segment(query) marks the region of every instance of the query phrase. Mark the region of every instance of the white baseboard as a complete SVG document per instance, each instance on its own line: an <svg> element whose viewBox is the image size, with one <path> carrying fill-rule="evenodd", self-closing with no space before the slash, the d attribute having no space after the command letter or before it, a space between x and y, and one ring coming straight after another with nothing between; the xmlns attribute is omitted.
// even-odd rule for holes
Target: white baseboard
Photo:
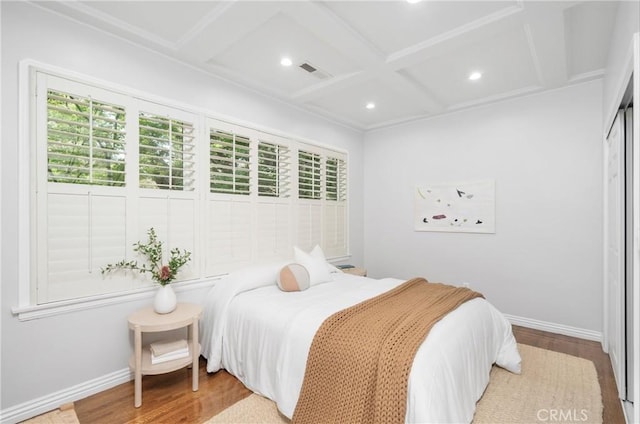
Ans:
<svg viewBox="0 0 640 424"><path fill-rule="evenodd" d="M555 333L602 343L603 337L601 332L563 325L550 322L542 321L529 318L515 316L507 314L503 315L514 325Z"/></svg>
<svg viewBox="0 0 640 424"><path fill-rule="evenodd" d="M4 409L0 411L0 422L3 424L13 424L33 417L52 410L59 408L61 405L79 400L129 381L132 379L132 372L127 368L120 370L45 396L17 405Z"/></svg>

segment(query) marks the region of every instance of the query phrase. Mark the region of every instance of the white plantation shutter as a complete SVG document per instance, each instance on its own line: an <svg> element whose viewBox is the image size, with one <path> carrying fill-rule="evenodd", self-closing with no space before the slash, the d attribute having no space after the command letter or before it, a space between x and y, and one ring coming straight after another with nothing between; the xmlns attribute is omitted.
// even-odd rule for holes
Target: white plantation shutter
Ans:
<svg viewBox="0 0 640 424"><path fill-rule="evenodd" d="M192 191L195 187L195 146L194 127L193 123L180 121L166 116L159 116L141 111L139 115L139 183L141 188L152 188L187 191Z"/></svg>
<svg viewBox="0 0 640 424"><path fill-rule="evenodd" d="M260 141L258 145L258 195L261 196L286 198L290 196L291 170L291 163L290 150L287 146L268 142Z"/></svg>
<svg viewBox="0 0 640 424"><path fill-rule="evenodd" d="M126 243L127 178L130 171L127 167L128 141L128 100L126 96L38 73L36 91L38 100L36 118L36 163L35 172L37 189L36 198L36 241L32 275L37 304L127 290L131 284L119 280L107 282L101 276L100 269L108 260L121 259Z"/></svg>
<svg viewBox="0 0 640 424"><path fill-rule="evenodd" d="M323 240L322 247L326 255L332 257L343 256L348 253L347 234L347 221L348 217L347 208L347 175L346 158L344 154L330 151L326 153L325 190L325 201L323 207Z"/></svg>
<svg viewBox="0 0 640 424"><path fill-rule="evenodd" d="M149 229L153 228L164 246L163 260L166 264L170 257L170 250L174 248L191 252L191 261L181 268L175 281L182 281L198 277L197 269L199 265L198 244L199 208L196 148L197 129L194 123L198 120L196 115L182 110L152 103L142 103L138 115L138 164L137 194L130 215L136 218L131 224L135 231L134 240L146 242ZM149 275L138 278L139 284L148 284L152 281ZM138 259L130 249L127 256L132 259Z"/></svg>
<svg viewBox="0 0 640 424"><path fill-rule="evenodd" d="M326 203L323 208L323 241L322 245L325 256L334 257L343 256L347 254L347 209L345 204L337 203Z"/></svg>
<svg viewBox="0 0 640 424"><path fill-rule="evenodd" d="M147 231L153 227L159 239L163 241L163 258L166 262L170 257L170 250L174 248L185 249L192 253L191 261L180 269L176 281L181 281L197 277L198 255L192 255L197 252L198 242L196 227L197 217L197 199L186 196L179 197L175 194L171 197L152 197L143 195L138 199L137 216L137 225L138 231L135 239L146 242L148 238ZM142 279L147 282L152 281L148 275ZM129 253L132 259L137 259L131 251Z"/></svg>
<svg viewBox="0 0 640 424"><path fill-rule="evenodd" d="M260 262L266 262L290 257L291 251L293 229L291 225L292 220L291 209L292 202L291 195L291 149L287 144L287 140L273 137L274 141L266 141L262 136L258 143L257 159L258 165L258 197L255 201L255 261Z"/></svg>
<svg viewBox="0 0 640 424"><path fill-rule="evenodd" d="M252 234L251 230L252 212L252 204L245 198L228 200L210 200L207 221L209 225L209 230L207 234L206 269L206 276L220 275L252 264Z"/></svg>
<svg viewBox="0 0 640 424"><path fill-rule="evenodd" d="M315 203L307 202L305 203L298 203L297 208L297 240L296 245L302 249L308 252L317 244L322 246L322 213L323 209L321 203Z"/></svg>
<svg viewBox="0 0 640 424"><path fill-rule="evenodd" d="M231 132L210 128L210 186L211 192L246 195L250 195L250 172L251 168L250 157L250 141L248 137Z"/></svg>
<svg viewBox="0 0 640 424"><path fill-rule="evenodd" d="M321 181L321 155L322 154L301 149L298 152L298 198L303 199L321 199L322 188Z"/></svg>
<svg viewBox="0 0 640 424"><path fill-rule="evenodd" d="M56 90L47 90L47 159L48 181L60 183L85 184L113 186L123 186L125 178L125 107L94 99L89 96L76 95Z"/></svg>
<svg viewBox="0 0 640 424"><path fill-rule="evenodd" d="M285 259L291 256L292 237L293 231L292 225L291 204L289 201L285 202L266 202L261 199L257 203L256 211L257 215L256 236L256 261L261 262L266 262L274 260Z"/></svg>
<svg viewBox="0 0 640 424"><path fill-rule="evenodd" d="M325 195L326 200L337 201L346 201L346 183L347 179L346 172L346 163L344 159L328 156L326 160L326 184Z"/></svg>
<svg viewBox="0 0 640 424"><path fill-rule="evenodd" d="M317 244L322 246L322 223L323 219L322 212L322 180L323 176L322 167L322 149L306 144L299 144L297 154L297 184L298 198L296 204L296 245L304 250L309 251Z"/></svg>
<svg viewBox="0 0 640 424"><path fill-rule="evenodd" d="M298 145L297 163L298 197L296 208L296 219L297 223L296 234L296 245L302 249L309 251L317 244L325 250L327 237L334 238L335 225L331 230L324 229L326 217L325 212L325 205L329 202L325 200L336 193L337 172L331 162L327 163L326 150L307 144ZM327 175L334 182L327 185ZM337 256L328 251L324 251L327 256Z"/></svg>
<svg viewBox="0 0 640 424"><path fill-rule="evenodd" d="M207 257L206 275L219 275L251 264L284 259L291 256L293 227L291 209L292 172L291 163L291 141L220 121L208 120L208 129L210 148L210 192L208 198L206 244Z"/></svg>
<svg viewBox="0 0 640 424"><path fill-rule="evenodd" d="M347 198L347 170L346 155L342 153L306 145L300 145L298 153L298 188L299 198L296 205L297 227L296 244L303 249L310 250L318 243L328 257L340 257L348 255L348 232L347 223L348 219Z"/></svg>
<svg viewBox="0 0 640 424"><path fill-rule="evenodd" d="M48 211L49 209L47 231L40 236L45 242L38 245L40 261L39 265L37 296L38 303L43 303L92 295L98 293L107 293L121 291L130 287L120 281L105 282L100 273L100 268L109 261L119 260L124 257L126 236L125 231L125 199L121 196L82 194L48 193Z"/></svg>
<svg viewBox="0 0 640 424"><path fill-rule="evenodd" d="M209 118L208 122L209 148L209 193L207 201L206 231L205 240L206 259L205 272L206 276L220 275L251 264L253 259L252 247L254 234L252 230L253 224L252 186L256 181L252 177L252 143L250 137L253 131Z"/></svg>

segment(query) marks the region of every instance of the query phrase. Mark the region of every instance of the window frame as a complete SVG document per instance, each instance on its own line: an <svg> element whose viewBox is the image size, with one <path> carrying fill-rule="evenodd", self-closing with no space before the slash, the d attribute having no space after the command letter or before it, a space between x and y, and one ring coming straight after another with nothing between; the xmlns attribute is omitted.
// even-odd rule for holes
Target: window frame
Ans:
<svg viewBox="0 0 640 424"><path fill-rule="evenodd" d="M36 181L35 206L35 245L32 249L31 267L31 303L35 305L71 301L134 291L146 287L154 288L153 282L146 275L131 279L129 274L123 272L102 277L99 272L99 268L122 259L131 260L137 258L131 247L137 240L144 240L149 227L155 228L168 249L174 247L172 239L181 239L180 247L193 251L198 249L198 216L195 212L199 202L199 190L182 191L139 187L139 152L140 128L139 113L143 111L153 114L196 123L199 118L198 114L168 105L153 103L130 94L102 88L82 81L75 81L37 70L35 75L37 106L36 115L31 117L37 127L36 138L32 141L37 163L32 172L32 177ZM125 109L125 159L127 172L124 185L110 187L89 183L73 184L49 181L47 169L48 159L48 93L52 87L56 90L120 104ZM48 259L57 252L50 247L52 238L61 231L56 229L49 203L51 199L66 197L71 202L81 202L77 205L87 211L77 216L85 224L72 233L79 236L81 243L86 243L87 249L66 242L66 248L76 249L80 255L72 259L79 265L86 260L86 277L77 277L82 274L81 268L66 267L63 271L70 275L70 279L62 278L57 280L51 270L56 264ZM124 210L119 215L120 241L117 245L121 253L115 256L104 257L105 246L95 243L101 236L95 231L101 223L98 214L94 220L94 210L100 214L101 208L93 208L94 199L105 199L115 196L122 201ZM188 212L188 208L171 206L176 203L191 202L195 215L185 217L188 226L187 231L176 231L175 216ZM178 282L189 280L193 274L200 275L198 261L195 257L180 273ZM119 216L101 214L111 220ZM74 287L82 288L73 295ZM62 244L69 236L61 236ZM150 211L159 210L164 212L157 213ZM63 226L65 218L62 214L62 222ZM195 125L194 132L199 130Z"/></svg>

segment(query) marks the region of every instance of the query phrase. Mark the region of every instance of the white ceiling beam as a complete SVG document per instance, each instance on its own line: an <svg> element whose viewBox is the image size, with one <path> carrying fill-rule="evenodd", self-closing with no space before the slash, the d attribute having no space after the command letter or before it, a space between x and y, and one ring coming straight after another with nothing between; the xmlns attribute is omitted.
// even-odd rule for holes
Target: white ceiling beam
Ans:
<svg viewBox="0 0 640 424"><path fill-rule="evenodd" d="M390 87L404 98L406 98L408 103L412 103L428 114L438 113L445 110L445 105L431 93L421 84L414 80L409 75L403 74L386 69L386 71L379 74L379 79L386 83Z"/></svg>
<svg viewBox="0 0 640 424"><path fill-rule="evenodd" d="M549 88L557 87L566 83L568 79L567 58L565 35L565 25L564 16L561 10L557 10L550 14L547 9L545 16L540 16L536 14L527 13L524 28L528 43L531 57L538 75L540 85Z"/></svg>
<svg viewBox="0 0 640 424"><path fill-rule="evenodd" d="M29 1L32 5L50 10L77 21L117 35L125 39L131 40L132 38L144 46L157 49L164 51L170 50L175 52L175 44L161 37L138 26L130 24L103 11L91 6L91 2L69 1L53 1L41 3Z"/></svg>
<svg viewBox="0 0 640 424"><path fill-rule="evenodd" d="M190 30L181 37L175 44L176 49L183 49L187 44L193 40L209 26L222 17L238 0L230 0L225 2L217 3L213 9L192 26Z"/></svg>
<svg viewBox="0 0 640 424"><path fill-rule="evenodd" d="M403 69L424 62L431 57L449 53L453 49L477 39L489 37L522 25L522 7L517 5L507 7L499 11L476 20L469 23L393 53L388 56L386 63L393 69Z"/></svg>
<svg viewBox="0 0 640 424"><path fill-rule="evenodd" d="M347 57L355 64L362 68L367 68L384 62L384 55L380 50L324 4L317 2L297 2L283 2L283 10L303 27Z"/></svg>
<svg viewBox="0 0 640 424"><path fill-rule="evenodd" d="M258 28L281 11L281 4L276 2L251 2L251 13L246 13L245 7L249 4L241 1L236 1L227 5L223 5L218 7L200 21L198 28L181 39L181 56L202 63L210 63L215 61L215 57L221 54L245 36Z"/></svg>

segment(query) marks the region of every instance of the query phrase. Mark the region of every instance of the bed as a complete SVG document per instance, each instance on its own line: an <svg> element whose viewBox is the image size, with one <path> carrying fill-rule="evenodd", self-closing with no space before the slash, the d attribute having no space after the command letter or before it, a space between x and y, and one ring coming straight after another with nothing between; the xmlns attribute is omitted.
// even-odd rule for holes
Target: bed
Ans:
<svg viewBox="0 0 640 424"><path fill-rule="evenodd" d="M315 333L325 319L334 313L394 288L406 280L393 278L373 279L334 271L328 281L312 285L307 291L283 292L275 283L279 270L283 267L281 263L238 271L223 278L211 289L204 302L204 311L201 327L202 352L207 361L207 372L225 369L236 377L249 389L274 401L282 414L291 418L295 409L304 376L307 357ZM417 351L409 377L406 416L405 422L436 423L448 423L471 422L477 402L488 384L490 370L494 363L514 373L520 373L520 358L510 324L502 314L485 299L479 298L464 303L437 323Z"/></svg>

